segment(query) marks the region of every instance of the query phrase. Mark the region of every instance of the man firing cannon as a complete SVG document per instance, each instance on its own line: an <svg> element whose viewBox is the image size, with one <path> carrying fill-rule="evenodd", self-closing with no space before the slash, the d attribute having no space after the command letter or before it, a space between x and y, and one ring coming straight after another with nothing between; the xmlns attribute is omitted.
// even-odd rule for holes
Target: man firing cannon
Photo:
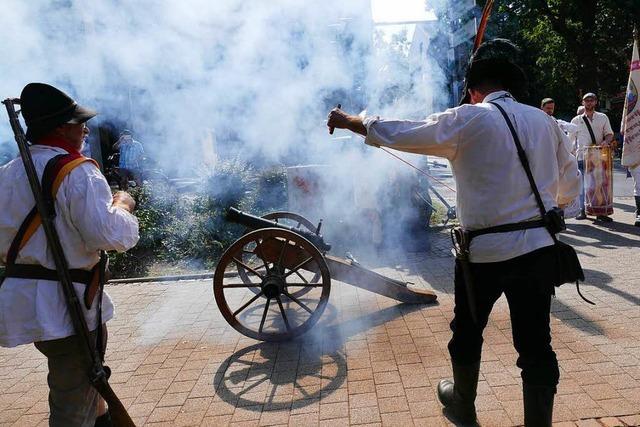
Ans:
<svg viewBox="0 0 640 427"><path fill-rule="evenodd" d="M576 161L568 150L568 141L553 119L540 110L517 102L515 97L526 83L526 76L517 63L519 49L507 40L497 39L482 44L473 56L467 73L464 104L430 116L424 121L391 120L347 114L338 107L328 115L328 129L343 128L365 136L365 143L375 147L386 147L407 152L444 157L450 161L457 184L457 208L462 229L458 237L461 252L467 256L456 258L455 277L455 312L451 327L453 337L449 343L454 381L442 380L438 386L438 396L450 416L463 423L472 423L476 421L475 401L483 339L482 333L494 304L503 292L510 305L514 344L519 354L517 364L522 370L526 426L551 426L554 395L559 377L558 362L551 346L549 322L550 303L556 281L555 236L546 220L553 208L573 200L580 190Z"/></svg>

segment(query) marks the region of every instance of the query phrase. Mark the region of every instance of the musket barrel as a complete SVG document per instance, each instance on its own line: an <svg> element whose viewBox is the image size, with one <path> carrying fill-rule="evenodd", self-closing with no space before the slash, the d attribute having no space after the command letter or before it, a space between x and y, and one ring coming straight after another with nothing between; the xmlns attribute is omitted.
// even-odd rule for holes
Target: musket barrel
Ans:
<svg viewBox="0 0 640 427"><path fill-rule="evenodd" d="M300 235L311 242L315 247L324 252L331 250L331 245L326 243L321 235L303 229L292 227L243 212L235 208L230 207L227 212L226 219L232 222L237 223L253 230L265 228L277 228L289 230Z"/></svg>

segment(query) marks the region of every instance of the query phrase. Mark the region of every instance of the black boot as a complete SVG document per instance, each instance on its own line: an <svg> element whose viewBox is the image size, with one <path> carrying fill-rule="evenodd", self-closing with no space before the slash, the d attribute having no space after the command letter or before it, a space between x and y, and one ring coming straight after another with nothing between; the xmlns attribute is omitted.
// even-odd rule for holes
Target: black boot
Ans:
<svg viewBox="0 0 640 427"><path fill-rule="evenodd" d="M634 226L640 227L640 196L635 196L636 211L635 212L636 217L635 218Z"/></svg>
<svg viewBox="0 0 640 427"><path fill-rule="evenodd" d="M547 386L538 386L523 384L524 416L525 427L551 427L552 423L553 405L556 388Z"/></svg>
<svg viewBox="0 0 640 427"><path fill-rule="evenodd" d="M580 213L574 218L577 220L583 220L587 219L586 211L583 207L580 211Z"/></svg>
<svg viewBox="0 0 640 427"><path fill-rule="evenodd" d="M438 398L445 407L445 414L453 420L462 423L472 425L476 425L476 418L475 401L480 365L479 361L473 364L463 366L452 363L454 381L442 380L438 383L437 392Z"/></svg>
<svg viewBox="0 0 640 427"><path fill-rule="evenodd" d="M111 427L113 426L111 418L109 413L108 411L102 415L98 417L97 417L95 422L94 427Z"/></svg>

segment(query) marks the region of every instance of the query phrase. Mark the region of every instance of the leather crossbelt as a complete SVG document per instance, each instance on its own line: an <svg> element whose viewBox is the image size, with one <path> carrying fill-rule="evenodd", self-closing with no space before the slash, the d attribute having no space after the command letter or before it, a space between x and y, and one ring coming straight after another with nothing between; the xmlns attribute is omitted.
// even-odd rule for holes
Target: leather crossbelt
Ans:
<svg viewBox="0 0 640 427"><path fill-rule="evenodd" d="M512 223L494 226L482 229L475 230L471 230L467 231L469 241L475 237L486 234L495 233L500 233L507 232L530 229L535 228L542 228L547 226L544 220L540 219L540 220L529 221L516 223Z"/></svg>
<svg viewBox="0 0 640 427"><path fill-rule="evenodd" d="M60 281L57 271L55 270L48 269L39 265L23 264L6 265L5 277L40 280ZM70 269L69 271L72 282L81 283L88 286L92 282L94 275L94 271L89 271L77 269Z"/></svg>

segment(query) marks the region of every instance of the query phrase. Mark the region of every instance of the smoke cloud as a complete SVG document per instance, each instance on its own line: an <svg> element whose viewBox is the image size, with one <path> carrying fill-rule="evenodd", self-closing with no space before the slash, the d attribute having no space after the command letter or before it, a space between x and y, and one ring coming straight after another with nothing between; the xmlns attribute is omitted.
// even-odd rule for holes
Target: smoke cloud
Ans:
<svg viewBox="0 0 640 427"><path fill-rule="evenodd" d="M212 146L216 157L237 156L253 163L294 165L307 164L328 165L337 189L356 183L374 195L376 206L384 211L386 201L377 195L395 172L408 168L375 148L365 147L359 138L333 139L349 135L340 131L329 137L324 121L330 107L340 102L351 113L366 109L372 115L425 117L443 95L442 74L432 58L425 57L421 65L428 73L412 73L411 65L399 67L397 53L380 48L381 38L375 34L369 1L328 0L320 2L286 0L258 1L235 0L135 1L109 0L4 0L0 22L3 32L0 47L0 97L18 96L24 84L34 81L46 82L65 90L82 104L99 110L100 116L91 122L93 127L110 121L130 128L160 165L184 176L202 166L203 159L211 157ZM2 144L12 143L11 130L3 119L0 126ZM333 202L337 218L352 209L347 203Z"/></svg>

